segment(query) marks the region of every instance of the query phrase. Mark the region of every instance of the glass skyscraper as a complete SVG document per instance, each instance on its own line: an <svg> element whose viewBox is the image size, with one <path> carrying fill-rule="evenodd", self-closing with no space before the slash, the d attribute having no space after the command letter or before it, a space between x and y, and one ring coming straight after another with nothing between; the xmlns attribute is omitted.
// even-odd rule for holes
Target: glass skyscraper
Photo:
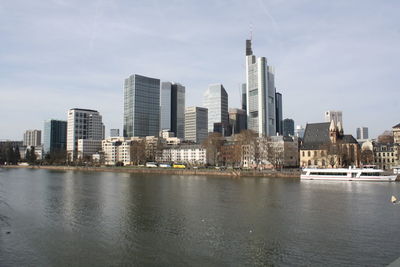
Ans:
<svg viewBox="0 0 400 267"><path fill-rule="evenodd" d="M44 140L43 149L45 154L50 153L60 153L66 151L67 135L67 121L57 120L53 120L44 121Z"/></svg>
<svg viewBox="0 0 400 267"><path fill-rule="evenodd" d="M124 137L134 137L157 136L159 135L160 125L160 80L158 79L142 76L137 74L133 74L126 79L124 85L124 122L123 133Z"/></svg>
<svg viewBox="0 0 400 267"><path fill-rule="evenodd" d="M228 95L225 89L222 84L211 84L204 94L204 107L208 109L208 132L214 132L214 123L221 123L225 128L229 125L228 102Z"/></svg>
<svg viewBox="0 0 400 267"><path fill-rule="evenodd" d="M160 130L168 130L174 133L176 137L180 138L184 138L184 131L185 109L185 87L178 83L162 82L161 87L161 120L160 122L161 126Z"/></svg>
<svg viewBox="0 0 400 267"><path fill-rule="evenodd" d="M283 120L283 135L286 136L293 136L295 135L294 126L294 120L292 119L287 118Z"/></svg>
<svg viewBox="0 0 400 267"><path fill-rule="evenodd" d="M282 99L282 94L278 92L276 92L275 95L275 106L276 124L276 133L280 133L278 134L281 135L283 134L283 124Z"/></svg>
<svg viewBox="0 0 400 267"><path fill-rule="evenodd" d="M274 80L274 75L272 67L268 66L266 58L262 57L257 58L256 56L252 54L251 44L251 40L246 40L246 71L247 111L248 119L247 117L248 129L260 134L258 136L272 136L276 134L276 123L275 92L276 92Z"/></svg>

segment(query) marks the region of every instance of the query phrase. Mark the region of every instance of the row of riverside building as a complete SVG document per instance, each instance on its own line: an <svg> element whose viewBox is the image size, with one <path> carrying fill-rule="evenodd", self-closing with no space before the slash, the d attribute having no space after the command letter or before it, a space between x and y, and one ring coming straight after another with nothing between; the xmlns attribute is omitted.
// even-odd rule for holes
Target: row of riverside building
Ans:
<svg viewBox="0 0 400 267"><path fill-rule="evenodd" d="M124 100L123 127L121 137L118 129L110 129L110 136L106 138L105 129L102 117L97 110L76 108L67 111L67 120L49 120L44 123L43 146L41 142L41 130L28 130L24 135L23 149L20 149L21 157L30 149L34 149L38 159L46 157L64 158L68 163L78 161L84 162L93 161L108 165L139 165L149 161L168 163L184 163L190 165L226 165L252 168L289 167L307 167L311 166L326 167L359 166L364 163L362 150L372 150L373 160L368 163L378 163L383 168L390 168L396 166L399 157L396 142L387 143L365 140L361 144L353 136L344 134L341 111L329 111L325 113L325 122L307 124L305 129L301 127L294 128L294 120L283 118L282 94L276 91L274 70L267 62L266 57L256 57L253 53L252 40L246 40L246 83L242 83L242 108L228 108L228 95L223 85L219 83L209 85L204 94L203 106L186 107L186 88L182 84L136 74L131 75L125 79L123 88ZM365 137L365 129L359 129L360 133Z"/></svg>

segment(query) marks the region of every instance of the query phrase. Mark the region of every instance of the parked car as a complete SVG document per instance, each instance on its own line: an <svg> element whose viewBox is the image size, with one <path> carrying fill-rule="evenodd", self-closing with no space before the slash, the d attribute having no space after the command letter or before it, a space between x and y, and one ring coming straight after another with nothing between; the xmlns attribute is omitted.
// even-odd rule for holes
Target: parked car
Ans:
<svg viewBox="0 0 400 267"><path fill-rule="evenodd" d="M153 168L158 167L156 163L154 162L147 162L146 165L147 168Z"/></svg>
<svg viewBox="0 0 400 267"><path fill-rule="evenodd" d="M173 164L173 168L178 168L182 169L186 168L186 166L182 164Z"/></svg>
<svg viewBox="0 0 400 267"><path fill-rule="evenodd" d="M159 164L159 167L164 168L169 168L172 166L169 164Z"/></svg>

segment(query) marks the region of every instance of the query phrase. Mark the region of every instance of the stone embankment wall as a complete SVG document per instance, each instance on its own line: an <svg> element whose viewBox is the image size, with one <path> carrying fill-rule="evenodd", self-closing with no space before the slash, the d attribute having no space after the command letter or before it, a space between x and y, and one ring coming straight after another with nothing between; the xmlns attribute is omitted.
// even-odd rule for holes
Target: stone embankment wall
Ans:
<svg viewBox="0 0 400 267"><path fill-rule="evenodd" d="M299 178L301 173L297 170L270 171L242 170L227 170L205 169L193 169L153 168L122 167L91 167L69 166L2 166L8 168L24 168L39 169L62 170L85 171L108 172L138 173L145 174L157 174L180 175L197 175L218 176L241 177L263 177L286 178Z"/></svg>

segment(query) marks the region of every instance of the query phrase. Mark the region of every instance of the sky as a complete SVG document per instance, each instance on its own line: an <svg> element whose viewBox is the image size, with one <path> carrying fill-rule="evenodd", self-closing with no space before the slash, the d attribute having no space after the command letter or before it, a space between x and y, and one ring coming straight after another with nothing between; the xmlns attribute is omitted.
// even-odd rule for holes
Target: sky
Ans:
<svg viewBox="0 0 400 267"><path fill-rule="evenodd" d="M345 133L355 135L356 127L367 126L373 138L400 122L400 65L400 1L394 0L379 1L355 0L320 1L302 0L291 1L279 0L213 0L194 1L182 0L159 1L97 0L43 0L39 1L19 0L0 0L0 139L21 140L26 129L43 129L43 122L51 118L66 120L68 108L97 109L102 114L107 131L111 128L123 129L123 82L131 73L182 83L186 88L186 106L202 106L204 93L209 84L222 83L229 94L229 107L240 107L240 84L245 81L245 41L252 31L253 51L256 56L264 56L275 70L276 89L283 94L283 118L293 118L296 125L323 121L326 110L342 110Z"/></svg>

